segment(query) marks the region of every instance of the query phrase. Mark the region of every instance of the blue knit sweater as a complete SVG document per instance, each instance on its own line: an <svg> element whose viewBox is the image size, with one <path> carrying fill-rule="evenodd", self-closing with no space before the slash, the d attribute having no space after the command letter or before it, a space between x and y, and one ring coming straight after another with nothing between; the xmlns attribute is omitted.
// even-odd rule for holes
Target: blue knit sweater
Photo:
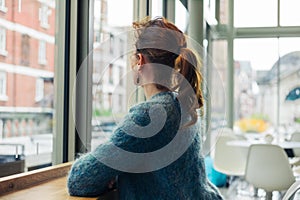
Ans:
<svg viewBox="0 0 300 200"><path fill-rule="evenodd" d="M222 198L216 187L213 186L207 179L205 171L204 160L201 154L201 141L199 135L199 124L195 124L182 133L178 132L180 124L182 124L182 112L178 101L173 92L162 92L151 97L150 99L131 108L128 114L113 133L110 141L98 147L92 152L85 155L75 161L69 173L67 185L70 195L79 196L99 196L107 191L109 182L117 177L117 188L119 195L119 199L138 200L186 200L190 199L217 200ZM175 150L162 153L160 157L154 158L147 156L147 152L156 152L168 145L174 140L176 134L181 134L194 135L189 145L185 151L178 153L177 149L180 149L181 143ZM159 130L157 134L147 137L142 134L148 132L138 128L149 127L155 118L160 118L166 114L166 121L162 120L164 125ZM135 155L146 155L132 159L129 155L123 153L123 151L131 152ZM162 105L165 111L161 112L158 108L157 112L150 109L157 105ZM127 134L129 129L136 134ZM111 146L119 147L122 150L117 150ZM155 130L158 127L154 126L149 128Z"/></svg>

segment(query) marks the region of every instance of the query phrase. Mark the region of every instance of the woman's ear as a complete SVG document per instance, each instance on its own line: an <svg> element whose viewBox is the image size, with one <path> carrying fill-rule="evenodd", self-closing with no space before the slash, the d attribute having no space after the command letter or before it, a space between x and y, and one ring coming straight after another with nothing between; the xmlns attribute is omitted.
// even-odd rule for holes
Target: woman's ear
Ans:
<svg viewBox="0 0 300 200"><path fill-rule="evenodd" d="M144 56L140 53L137 54L138 58L138 62L137 64L140 68L144 63L145 65L145 60Z"/></svg>

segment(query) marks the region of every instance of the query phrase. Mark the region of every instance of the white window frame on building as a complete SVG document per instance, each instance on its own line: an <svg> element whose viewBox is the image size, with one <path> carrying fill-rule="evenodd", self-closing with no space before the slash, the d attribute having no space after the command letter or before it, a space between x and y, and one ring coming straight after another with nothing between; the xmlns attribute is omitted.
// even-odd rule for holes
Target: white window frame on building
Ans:
<svg viewBox="0 0 300 200"><path fill-rule="evenodd" d="M0 10L1 12L5 12L6 13L7 12L7 8L5 4L5 0L0 0Z"/></svg>
<svg viewBox="0 0 300 200"><path fill-rule="evenodd" d="M36 81L36 89L35 100L36 102L41 101L44 97L44 80L41 78L37 78Z"/></svg>
<svg viewBox="0 0 300 200"><path fill-rule="evenodd" d="M41 40L39 41L39 45L38 60L39 64L45 65L47 64L46 51L47 53L46 49L47 45L46 41Z"/></svg>
<svg viewBox="0 0 300 200"><path fill-rule="evenodd" d="M7 91L7 76L6 72L0 72L0 101L6 101L8 100Z"/></svg>
<svg viewBox="0 0 300 200"><path fill-rule="evenodd" d="M8 53L6 49L6 29L5 29L2 27L0 27L0 55L5 56L7 56Z"/></svg>
<svg viewBox="0 0 300 200"><path fill-rule="evenodd" d="M39 16L40 26L47 29L50 27L49 23L48 18L51 13L51 11L48 6L49 5L44 4L46 3L41 3L41 7L39 9Z"/></svg>

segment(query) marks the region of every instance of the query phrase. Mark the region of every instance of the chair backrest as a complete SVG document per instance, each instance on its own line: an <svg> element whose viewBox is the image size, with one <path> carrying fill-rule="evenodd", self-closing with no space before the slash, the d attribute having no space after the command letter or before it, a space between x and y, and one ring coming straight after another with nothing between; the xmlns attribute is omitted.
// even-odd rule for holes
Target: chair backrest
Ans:
<svg viewBox="0 0 300 200"><path fill-rule="evenodd" d="M293 134L292 132L291 139L289 140L293 141L300 142L300 132L294 132ZM295 148L294 147L293 152L296 157L300 157L300 148Z"/></svg>
<svg viewBox="0 0 300 200"><path fill-rule="evenodd" d="M223 173L228 175L239 176L243 176L245 172L245 169L247 157L247 148L242 147L230 146L226 143L233 140L238 140L238 138L234 135L233 131L231 134L230 132L226 130L226 132L221 132L216 141L216 144L214 154L214 163L213 163L215 170L216 170Z"/></svg>
<svg viewBox="0 0 300 200"><path fill-rule="evenodd" d="M286 192L282 200L290 200L294 199L296 200L296 197L294 196L300 189L300 181L295 181L297 182L294 182Z"/></svg>
<svg viewBox="0 0 300 200"><path fill-rule="evenodd" d="M275 191L279 191L286 190L295 182L295 178L293 174L292 169L289 163L288 158L285 152L281 147L277 145L267 144L254 144L250 146L248 156L246 168L245 173L245 179L255 187L263 189L268 192Z"/></svg>

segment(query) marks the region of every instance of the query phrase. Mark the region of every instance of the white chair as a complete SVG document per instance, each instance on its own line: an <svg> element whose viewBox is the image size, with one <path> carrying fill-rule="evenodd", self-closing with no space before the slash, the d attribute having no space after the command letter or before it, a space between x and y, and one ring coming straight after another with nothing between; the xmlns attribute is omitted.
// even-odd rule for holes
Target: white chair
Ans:
<svg viewBox="0 0 300 200"><path fill-rule="evenodd" d="M300 148L294 148L293 151L294 157L292 158L290 158L290 164L295 167L300 165ZM290 141L299 142L300 142L300 132L295 132L293 133L292 134L290 140Z"/></svg>
<svg viewBox="0 0 300 200"><path fill-rule="evenodd" d="M280 146L269 144L254 144L250 146L248 156L246 168L245 173L245 180L252 184L256 188L263 189L266 193L266 199L272 199L272 191L282 191L286 190L295 182L295 178L291 167L289 163L288 158L284 150Z"/></svg>
<svg viewBox="0 0 300 200"><path fill-rule="evenodd" d="M300 191L300 181L297 181L293 183L287 191L284 196L282 200L293 200L291 199L295 200L299 199L300 196L297 196L296 198L295 194L298 193L299 189Z"/></svg>
<svg viewBox="0 0 300 200"><path fill-rule="evenodd" d="M227 144L230 141L237 140L241 140L241 138L235 135L232 129L226 128L219 130L219 134L216 140L213 161L213 165L216 170L222 173L227 175L229 179L228 180L229 186L227 194L229 196L236 194L248 193L248 191L244 190L247 184L244 180L245 169L247 157L248 149L243 147L231 146Z"/></svg>
<svg viewBox="0 0 300 200"><path fill-rule="evenodd" d="M293 133L292 133L290 141L300 142L300 132L295 132ZM300 149L299 148L295 148L294 150L293 148L294 156L296 157L300 157Z"/></svg>
<svg viewBox="0 0 300 200"><path fill-rule="evenodd" d="M232 146L227 145L227 142L240 139L238 137L234 135L233 131L227 128L223 128L225 129L221 129L219 135L216 140L215 150L213 160L213 164L215 169L220 172L230 176L243 176L245 172L245 169L247 157L247 148L238 147Z"/></svg>

